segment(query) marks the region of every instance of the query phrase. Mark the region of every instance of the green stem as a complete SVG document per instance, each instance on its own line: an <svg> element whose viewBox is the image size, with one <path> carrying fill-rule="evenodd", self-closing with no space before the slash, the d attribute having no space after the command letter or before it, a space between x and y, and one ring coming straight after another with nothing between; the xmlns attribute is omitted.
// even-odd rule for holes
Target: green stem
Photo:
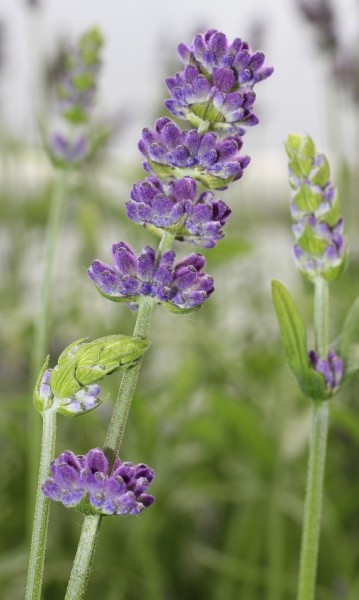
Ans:
<svg viewBox="0 0 359 600"><path fill-rule="evenodd" d="M85 516L82 531L67 590L65 600L82 600L85 594L95 552L101 520L101 516ZM105 440L104 449L112 464L119 452L123 437L141 366L141 360L135 366L126 370L122 377L118 395ZM134 330L134 335L144 338L148 335L152 315L156 301L151 297L144 297L139 306L139 310ZM157 253L157 260L172 247L175 235L166 231L162 237Z"/></svg>
<svg viewBox="0 0 359 600"><path fill-rule="evenodd" d="M46 233L44 256L45 261L40 294L39 307L36 324L32 357L32 380L35 382L45 359L47 346L52 290L54 262L62 223L65 202L67 195L67 171L62 171L59 175L54 190Z"/></svg>
<svg viewBox="0 0 359 600"><path fill-rule="evenodd" d="M36 498L32 537L31 542L29 563L28 576L25 600L40 600L41 594L47 533L50 507L50 501L42 493L41 487L48 475L50 470L50 464L54 457L56 437L56 414L57 406L53 405L50 409L45 410L43 414L43 428L40 459L40 463Z"/></svg>
<svg viewBox="0 0 359 600"><path fill-rule="evenodd" d="M329 405L327 401L312 402L312 418L308 468L301 552L298 595L297 600L314 600L315 594L320 532L326 452L328 429ZM328 351L328 337L329 303L328 283L319 277L315 282L315 319L316 349L320 357L326 358Z"/></svg>
<svg viewBox="0 0 359 600"><path fill-rule="evenodd" d="M315 293L314 312L315 328L316 350L321 358L327 358L329 342L329 333L328 329L329 325L329 289L328 282L320 277L315 280Z"/></svg>
<svg viewBox="0 0 359 600"><path fill-rule="evenodd" d="M44 269L41 286L38 313L36 318L32 356L31 373L31 386L35 385L39 372L44 362L47 352L48 331L51 313L50 308L51 304L53 273L56 251L63 218L64 206L67 195L67 172L61 172L55 185L46 233L44 253ZM39 450L41 435L41 420L38 413L29 402L28 425L28 517L27 522L28 534L29 538L31 534L33 509L35 500L34 485L37 475L39 460Z"/></svg>

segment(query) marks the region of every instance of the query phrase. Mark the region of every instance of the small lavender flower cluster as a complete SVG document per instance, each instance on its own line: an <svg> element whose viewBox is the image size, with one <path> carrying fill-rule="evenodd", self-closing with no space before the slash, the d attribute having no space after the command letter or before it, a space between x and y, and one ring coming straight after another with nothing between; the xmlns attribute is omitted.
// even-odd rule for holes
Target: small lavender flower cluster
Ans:
<svg viewBox="0 0 359 600"><path fill-rule="evenodd" d="M253 86L271 75L273 68L264 66L264 54L252 53L248 44L238 39L229 44L225 35L214 30L195 36L190 47L180 43L179 53L186 66L183 72L166 81L173 98L164 104L176 116L188 120L196 128L184 132L166 116L157 120L153 128L144 128L138 148L145 157L144 168L151 176L133 186L130 200L126 203L127 215L131 220L152 230L166 233L173 239L188 242L211 249L224 236L223 227L231 213L229 207L220 199L215 199L212 192L198 190L199 185L212 189L226 189L228 184L241 178L250 158L240 154L243 143L244 125L254 125L259 121L251 111L255 100ZM120 242L112 246L113 265L109 265L98 260L93 262L87 272L101 294L112 300L128 302L132 308L141 303L141 297L149 296L169 309L182 312L199 308L214 290L213 279L201 271L205 264L204 256L193 254L175 264L174 252L157 253L150 247L145 247L138 256L127 244Z"/></svg>
<svg viewBox="0 0 359 600"><path fill-rule="evenodd" d="M138 303L143 296L150 296L157 299L159 303L169 304L170 309L172 305L183 310L192 309L203 302L213 291L213 278L200 271L205 263L204 256L197 254L193 254L174 265L175 255L173 251L165 252L156 262L156 255L154 250L148 246L144 248L138 257L128 245L122 241L113 245L112 249L113 259L113 267L98 260L93 262L89 270L90 277L101 282L101 293L112 300Z"/></svg>
<svg viewBox="0 0 359 600"><path fill-rule="evenodd" d="M107 459L103 451L98 448L93 448L85 455L76 456L72 451L65 451L51 463L51 475L42 486L43 494L51 500L57 501L70 508L77 508L86 514L119 515L137 515L154 502L154 497L145 492L154 477L154 472L145 464L134 465L130 462L121 462L117 457L111 471Z"/></svg>
<svg viewBox="0 0 359 600"><path fill-rule="evenodd" d="M237 38L230 44L224 34L212 29L203 34L196 34L190 47L182 42L177 49L185 67L184 71L166 79L166 83L172 98L165 101L166 108L176 117L187 120L196 127L208 122L212 129L222 129L235 132L242 136L245 132L245 127L258 124L258 118L251 111L256 98L253 88L256 83L269 77L273 72L273 68L264 65L265 57L261 51L253 53L247 43Z"/></svg>
<svg viewBox="0 0 359 600"><path fill-rule="evenodd" d="M171 177L179 178L188 175L200 182L206 187L217 189L225 189L230 182L237 180L243 175L243 170L249 163L251 159L247 156L241 156L240 151L243 144L241 137L232 135L222 139L214 132L201 134L195 129L182 132L176 124L165 116L156 121L154 129L144 128L139 145L139 149L146 159L144 166L145 170L162 178Z"/></svg>
<svg viewBox="0 0 359 600"><path fill-rule="evenodd" d="M89 132L86 128L97 90L97 80L101 64L100 53L103 43L102 34L95 28L88 31L81 36L76 47L69 51L66 60L64 72L57 88L57 104L58 118L61 123L61 129L51 134L49 142L49 153L55 165L59 167L63 167L79 165L94 152L94 144Z"/></svg>
<svg viewBox="0 0 359 600"><path fill-rule="evenodd" d="M347 244L343 229L344 223L340 213L339 193L330 180L330 174L329 165L325 156L317 153L313 142L309 136L291 134L288 138L286 148L289 159L289 179L293 191L291 207L291 213L294 220L293 230L296 240L294 247L294 255L296 264L298 268L306 278L313 280L318 277L322 277L328 281L336 279L340 276L345 264L347 249Z"/></svg>
<svg viewBox="0 0 359 600"><path fill-rule="evenodd" d="M338 390L343 379L344 371L344 363L343 359L339 357L335 350L330 350L326 359L321 359L316 352L313 350L308 353L311 365L315 370L323 375L325 382L327 391L333 395Z"/></svg>

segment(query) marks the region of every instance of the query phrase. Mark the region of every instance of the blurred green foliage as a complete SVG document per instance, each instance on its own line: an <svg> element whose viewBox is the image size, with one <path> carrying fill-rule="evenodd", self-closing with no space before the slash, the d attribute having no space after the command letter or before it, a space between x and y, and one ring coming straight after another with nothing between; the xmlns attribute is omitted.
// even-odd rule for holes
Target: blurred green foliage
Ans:
<svg viewBox="0 0 359 600"><path fill-rule="evenodd" d="M273 157L263 166L255 150L244 149L253 155L248 174L223 196L233 210L224 238L215 249L207 252L208 272L215 276L216 292L199 312L181 317L157 308L150 333L152 345L146 355L121 451L122 459L148 463L157 473L150 490L156 497L155 505L138 517L104 518L87 600L111 600L295 600L309 436L309 407L287 367L269 290L274 277L286 284L309 328L309 338L312 343L312 287L296 275L291 255L291 237L284 150L280 178L273 171ZM33 403L30 370L34 323L41 281L43 244L54 178L43 152L0 136L0 346L2 350L0 364L0 600L23 600L28 557L27 520L28 407ZM126 220L124 205L133 183L144 176L139 163L125 170L119 161L106 159L73 177L59 249L53 292L53 318L49 351L53 366L64 348L76 338L132 333L135 317L126 307L102 299L85 273L92 259L109 260L111 243L123 239L138 249L155 242L149 233ZM326 473L323 523L319 561L317 600L358 600L359 592L359 404L356 377L331 402L331 420ZM359 292L358 175L352 165L342 162L336 173L351 249L348 267L341 280L331 286L331 334L336 338L349 308ZM63 599L82 524L82 515L52 503L45 575L44 600ZM118 373L108 377L103 388L110 398L97 410L77 420L58 416L57 453L69 448L81 454L103 442L119 383ZM65 44L46 71L48 90L54 88L65 61ZM334 148L339 146L337 109L327 115ZM166 74L176 71L179 63L161 45ZM183 254L195 249L177 244L176 249ZM345 128L356 125L346 115ZM164 98L162 84L157 106Z"/></svg>
<svg viewBox="0 0 359 600"><path fill-rule="evenodd" d="M201 599L290 600L295 597L305 482L310 409L285 364L270 292L271 278L285 280L306 322L312 324L312 289L295 274L291 256L291 237L288 206L289 189L274 186L267 169L259 187L243 179L224 195L234 212L224 239L215 250L206 252L208 272L215 276L216 292L198 313L181 317L157 308L151 328L151 349L147 352L121 452L123 459L150 464L157 474L151 489L157 503L138 518L104 519L87 598L109 600L158 600ZM29 370L38 287L41 276L43 241L53 183L52 174L41 154L15 144L1 148L0 166L1 290L2 331L0 449L0 599L17 600L23 598L27 565L26 500L27 405L33 401ZM121 239L138 248L153 241L149 233L126 220L124 205L134 181L143 177L139 164L123 173L116 162L108 160L74 176L59 250L53 292L54 312L50 349L53 364L64 347L77 338L132 333L135 317L125 306L110 303L98 295L85 273L94 257L109 261L111 244ZM355 379L332 403L317 600L357 600L359 592L359 410ZM82 515L52 504L43 598L58 600L63 598L82 523ZM102 444L119 383L119 375L113 374L104 385L110 397L100 408L76 421L59 417L57 451L68 449L81 453ZM332 334L335 338L359 289L359 254L354 236L349 265L341 281L332 286ZM339 186L350 191L342 199L344 214L350 216L349 238L358 215L350 170L344 168ZM193 249L176 245L180 255ZM253 155L252 172L260 169Z"/></svg>

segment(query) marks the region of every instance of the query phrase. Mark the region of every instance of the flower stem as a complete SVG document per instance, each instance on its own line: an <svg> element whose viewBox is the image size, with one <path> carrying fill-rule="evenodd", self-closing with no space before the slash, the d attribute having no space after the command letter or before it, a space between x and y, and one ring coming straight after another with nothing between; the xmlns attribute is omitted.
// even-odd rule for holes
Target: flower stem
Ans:
<svg viewBox="0 0 359 600"><path fill-rule="evenodd" d="M40 463L33 526L33 530L31 542L28 575L25 600L40 600L41 594L47 533L50 507L50 501L42 493L41 487L49 473L50 468L50 464L54 457L55 452L56 432L56 412L57 406L54 405L43 412L43 428L40 459Z"/></svg>
<svg viewBox="0 0 359 600"><path fill-rule="evenodd" d="M101 516L85 516L82 531L67 590L65 600L82 600L85 594L95 552L101 521ZM136 365L126 370L123 375L117 399L105 439L104 450L109 460L112 465L119 452L125 430L128 416L135 391L142 361L140 360ZM143 298L140 304L133 335L147 339L153 310L156 302L154 298L148 296ZM174 240L174 234L164 232L157 253L156 259L159 260L161 256L171 248Z"/></svg>
<svg viewBox="0 0 359 600"><path fill-rule="evenodd" d="M299 582L297 600L314 600L315 591L320 532L326 452L328 429L329 405L327 401L312 401L312 418L308 468L301 552ZM328 342L329 300L328 283L319 277L315 282L315 320L316 350L321 358L326 358L328 351Z"/></svg>
<svg viewBox="0 0 359 600"><path fill-rule="evenodd" d="M67 172L61 172L55 185L46 233L44 253L44 270L41 285L38 314L36 318L31 369L31 386L35 385L35 383L46 356L49 324L51 315L51 298L54 262L63 216L65 200L67 196ZM27 522L28 534L29 538L31 534L33 509L35 499L34 482L37 476L39 461L39 450L41 435L41 421L31 402L29 403L28 424L28 516Z"/></svg>

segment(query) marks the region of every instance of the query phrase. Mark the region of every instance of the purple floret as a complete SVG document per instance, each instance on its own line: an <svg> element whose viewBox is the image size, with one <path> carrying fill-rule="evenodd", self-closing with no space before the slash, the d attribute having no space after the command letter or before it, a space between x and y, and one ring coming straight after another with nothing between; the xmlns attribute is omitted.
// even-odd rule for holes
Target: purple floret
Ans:
<svg viewBox="0 0 359 600"><path fill-rule="evenodd" d="M229 207L221 200L215 200L212 192L205 192L199 195L197 193L197 183L191 178L186 176L182 179L166 181L162 183L155 177L148 177L145 181L136 183L132 189L131 198L126 204L128 217L134 222L144 225L152 225L158 228L172 231L178 240L190 242L208 248L214 247L217 241L224 236L222 229L231 213Z"/></svg>
<svg viewBox="0 0 359 600"><path fill-rule="evenodd" d="M207 187L224 189L230 182L238 179L243 175L243 171L250 161L250 157L239 155L243 144L242 140L238 135L230 136L222 140L213 132L201 134L195 129L188 131L182 132L176 124L168 118L162 117L156 121L154 129L143 129L142 138L139 143L139 148L146 159L144 167L148 172L153 173L161 178L169 176L181 178L187 175L198 180Z"/></svg>
<svg viewBox="0 0 359 600"><path fill-rule="evenodd" d="M178 51L180 56L185 65L185 70L165 80L172 98L165 101L166 108L178 118L187 119L195 125L205 120L210 123L211 128L222 128L235 131L241 135L245 134L245 127L257 124L259 119L251 112L255 99L253 87L259 82L269 77L273 72L273 68L265 65L265 55L261 52L252 52L248 43L237 38L230 44L225 35L215 30L209 30L205 33L195 35L191 45L179 44Z"/></svg>
<svg viewBox="0 0 359 600"><path fill-rule="evenodd" d="M202 272L205 262L204 257L198 254L193 254L175 265L175 255L172 251L164 253L157 262L155 252L150 246L145 247L138 257L132 248L123 242L118 242L112 246L113 266L95 260L88 270L88 274L100 292L111 300L138 303L141 296L150 296L156 299L159 303L163 302L180 310L191 310L200 306L210 295L214 291L213 278Z"/></svg>
<svg viewBox="0 0 359 600"><path fill-rule="evenodd" d="M85 492L83 484L80 479L81 463L81 457L76 457L71 451L66 451L51 463L51 470L52 476L46 480L42 487L44 495L53 500L62 502L67 507L73 507L79 504Z"/></svg>
<svg viewBox="0 0 359 600"><path fill-rule="evenodd" d="M129 514L138 514L154 502L154 497L146 493L149 485L154 477L154 472L146 465L141 463L137 465L129 462L122 462L117 458L111 473L108 461L102 450L96 448L91 450L85 455L76 456L70 451L66 451L53 461L51 465L51 476L43 483L42 490L45 496L53 500L61 502L68 507L77 507L81 503L94 511L106 515L116 514L120 515Z"/></svg>
<svg viewBox="0 0 359 600"><path fill-rule="evenodd" d="M321 359L316 352L313 350L308 353L312 367L318 372L322 374L325 380L327 391L333 393L337 391L342 381L344 372L344 364L342 358L340 358L334 350L330 350L326 359Z"/></svg>
<svg viewBox="0 0 359 600"><path fill-rule="evenodd" d="M50 151L54 158L67 163L79 163L85 159L88 153L88 140L83 136L78 137L75 141L71 141L58 132L51 137L49 145Z"/></svg>
<svg viewBox="0 0 359 600"><path fill-rule="evenodd" d="M313 214L309 214L296 223L292 226L297 242L294 246L294 258L299 269L304 273L310 277L320 276L330 269L334 269L342 264L345 256L346 248L346 242L344 234L344 221L341 217L336 224L331 227L326 223L317 219ZM312 236L313 241L306 242L309 236Z"/></svg>

